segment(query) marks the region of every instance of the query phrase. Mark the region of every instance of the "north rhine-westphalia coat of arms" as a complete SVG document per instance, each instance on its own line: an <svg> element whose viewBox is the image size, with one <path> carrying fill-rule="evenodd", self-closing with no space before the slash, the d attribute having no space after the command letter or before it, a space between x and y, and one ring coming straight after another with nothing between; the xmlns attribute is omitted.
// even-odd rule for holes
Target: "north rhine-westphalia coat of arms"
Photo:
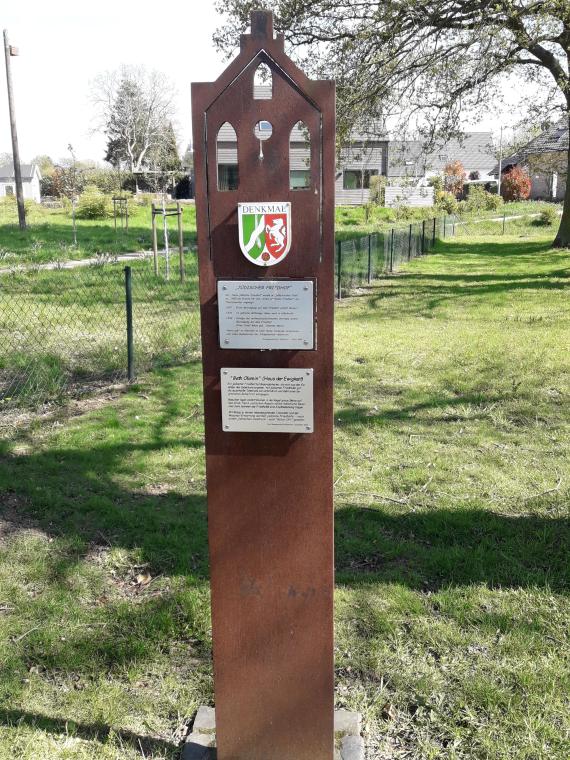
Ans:
<svg viewBox="0 0 570 760"><path fill-rule="evenodd" d="M245 257L254 264L260 266L272 266L282 261L290 250L291 242L291 204L287 202L274 202L270 203L238 203L238 216L239 238L240 247Z"/></svg>

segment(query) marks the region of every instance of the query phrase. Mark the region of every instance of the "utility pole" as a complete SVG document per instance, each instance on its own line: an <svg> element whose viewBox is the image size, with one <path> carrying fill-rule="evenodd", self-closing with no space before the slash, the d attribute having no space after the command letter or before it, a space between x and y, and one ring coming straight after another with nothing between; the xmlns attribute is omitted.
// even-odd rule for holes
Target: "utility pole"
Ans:
<svg viewBox="0 0 570 760"><path fill-rule="evenodd" d="M16 125L15 110L10 62L10 56L18 56L18 49L10 45L8 39L8 32L5 28L4 33L4 38L5 58L8 100L11 131L14 171L19 222L19 226L22 231L26 229L26 223L21 170Z"/></svg>
<svg viewBox="0 0 570 760"><path fill-rule="evenodd" d="M500 133L499 158L499 167L498 178L497 193L499 197L501 194L501 182L502 176L501 178L502 168L502 157L503 135L503 127L501 124Z"/></svg>

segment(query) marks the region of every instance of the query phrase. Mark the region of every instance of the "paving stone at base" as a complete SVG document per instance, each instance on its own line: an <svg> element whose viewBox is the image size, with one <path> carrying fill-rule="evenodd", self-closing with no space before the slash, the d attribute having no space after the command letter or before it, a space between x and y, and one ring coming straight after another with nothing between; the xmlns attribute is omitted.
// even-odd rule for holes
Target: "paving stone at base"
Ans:
<svg viewBox="0 0 570 760"><path fill-rule="evenodd" d="M215 708L201 706L196 715L192 729L192 733L188 736L180 760L216 760L217 754L215 747ZM335 743L334 760L364 760L364 741L360 735L361 725L361 714L344 710L336 710L334 721Z"/></svg>

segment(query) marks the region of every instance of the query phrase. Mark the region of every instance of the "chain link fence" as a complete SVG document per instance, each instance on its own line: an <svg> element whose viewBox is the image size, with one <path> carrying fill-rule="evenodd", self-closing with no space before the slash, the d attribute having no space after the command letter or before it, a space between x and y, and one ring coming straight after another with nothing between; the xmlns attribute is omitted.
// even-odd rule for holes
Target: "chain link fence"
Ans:
<svg viewBox="0 0 570 760"><path fill-rule="evenodd" d="M0 410L57 402L69 395L81 395L99 386L134 379L138 373L160 366L180 364L200 357L200 332L197 257L195 252L189 252L184 259L185 278L175 271L168 280L162 270L155 274L152 260L133 260L130 266L105 258L77 267L14 267L0 270ZM380 277L395 271L405 262L431 251L437 239L455 234L455 219L444 216L336 243L336 296L340 298Z"/></svg>
<svg viewBox="0 0 570 760"><path fill-rule="evenodd" d="M389 230L375 233L344 241L338 240L336 244L335 289L337 299L341 299L352 291L370 283L374 280L398 270L402 264L431 251L437 240L455 235L456 217L446 216L437 218L428 219L401 227L394 227Z"/></svg>
<svg viewBox="0 0 570 760"><path fill-rule="evenodd" d="M36 406L49 402L56 402L66 395L79 395L98 386L128 379L130 358L131 379L137 373L156 367L177 364L199 356L200 337L197 262L195 253L188 253L185 262L186 275L184 281L173 275L168 281L162 273L155 276L151 260L135 260L128 268L121 262L101 261L72 269L54 268L14 268L0 272L0 411L19 406ZM130 279L132 330L129 337L127 329L127 283Z"/></svg>

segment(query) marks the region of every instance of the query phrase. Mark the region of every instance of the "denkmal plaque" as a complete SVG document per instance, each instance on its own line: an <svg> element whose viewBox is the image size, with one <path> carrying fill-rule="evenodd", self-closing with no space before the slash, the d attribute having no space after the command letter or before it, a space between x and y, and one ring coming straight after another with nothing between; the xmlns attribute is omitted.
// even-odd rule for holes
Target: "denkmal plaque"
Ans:
<svg viewBox="0 0 570 760"><path fill-rule="evenodd" d="M221 347L231 349L268 349L309 350L314 348L314 284L312 280L224 280L218 282L219 331Z"/></svg>
<svg viewBox="0 0 570 760"><path fill-rule="evenodd" d="M225 432L258 432L313 433L313 369L265 368L221 368L222 425Z"/></svg>

